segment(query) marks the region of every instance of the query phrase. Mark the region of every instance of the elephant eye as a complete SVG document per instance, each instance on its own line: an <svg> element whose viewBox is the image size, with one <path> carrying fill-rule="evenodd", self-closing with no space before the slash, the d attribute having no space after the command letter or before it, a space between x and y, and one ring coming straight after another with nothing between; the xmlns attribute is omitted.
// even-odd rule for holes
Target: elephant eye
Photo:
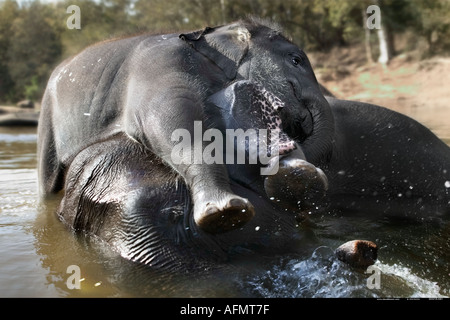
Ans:
<svg viewBox="0 0 450 320"><path fill-rule="evenodd" d="M295 56L291 58L293 59L291 60L293 65L296 66L300 65L302 61L301 58Z"/></svg>

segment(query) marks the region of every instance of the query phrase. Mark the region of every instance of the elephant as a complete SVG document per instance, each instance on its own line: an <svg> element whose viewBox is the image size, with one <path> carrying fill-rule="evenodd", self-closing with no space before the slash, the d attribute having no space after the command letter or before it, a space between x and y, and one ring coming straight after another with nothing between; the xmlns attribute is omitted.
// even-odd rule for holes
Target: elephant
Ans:
<svg viewBox="0 0 450 320"><path fill-rule="evenodd" d="M303 238L298 232L298 224L295 217L296 212L286 212L278 207L273 199L264 194L264 176L259 175L262 164L234 164L226 165L230 170L230 185L233 192L250 200L258 214L244 225L226 232L221 232L221 223L217 223L217 231L213 229L206 231L199 227L194 221L192 199L186 182L159 157L139 143L123 133L118 133L110 138L94 143L77 154L67 169L63 196L57 211L59 218L77 233L85 233L102 240L127 259L166 272L194 272L220 268L227 265L232 261L248 256L264 256L276 254L285 254L303 251ZM322 193L312 194L318 199L322 198L326 188L326 179L318 169L313 177L319 180ZM253 108L247 108L244 113L250 117L259 105L255 104ZM289 152L285 158L295 157L296 152ZM307 180L309 176L299 176L298 181ZM264 124L261 120L255 123ZM280 182L285 180L280 176ZM215 108L211 102L210 107Z"/></svg>
<svg viewBox="0 0 450 320"><path fill-rule="evenodd" d="M261 129L268 128L268 135L273 131L278 132L273 145L271 140L265 143L278 147L277 155L265 164L266 173L260 174L260 166L264 166L264 162L257 165L248 165L251 161L247 159L247 165L232 163L228 163L227 167L230 177L241 185L246 186L276 201L283 210L300 214L315 206L319 206L325 195L328 188L328 180L323 171L306 160L303 144L292 139L285 133L280 114L284 108L283 101L268 91L261 85L248 80L241 80L216 93L208 99L207 112L211 119L222 119L222 126L215 124L223 132L230 128L247 130L256 128ZM244 146L236 146L236 150L246 148L248 158L251 153L251 145L260 146L259 153L273 151L264 147L264 138L254 143L250 142ZM274 174L269 174L274 166L276 166Z"/></svg>
<svg viewBox="0 0 450 320"><path fill-rule="evenodd" d="M362 211L368 214L386 215L395 218L403 218L415 220L427 219L431 220L447 218L450 211L450 147L427 128L413 119L387 108L367 103L343 100L327 97L334 118L335 128L333 147L330 154L314 164L321 167L330 182L327 195L329 206L340 212Z"/></svg>
<svg viewBox="0 0 450 320"><path fill-rule="evenodd" d="M60 219L76 232L90 234L106 242L127 259L164 270L204 270L216 262L222 262L253 254L278 254L301 252L304 239L297 225L314 210L364 210L373 205L375 212L419 214L431 207L437 216L448 214L450 148L423 126L408 117L378 106L325 96L305 53L285 37L277 26L265 21L250 18L229 25L182 34L160 35L142 35L98 44L63 62L52 74L43 98L38 131L39 187L43 197L63 191L58 213ZM261 138L234 145L233 154L243 150L246 160L242 163L190 163L191 157L174 160L173 151L181 142L172 136L177 129L192 136L199 133L204 138L215 129L226 136L227 130L265 129L278 133L278 139L265 144ZM338 250L340 259L365 265L375 260L375 245L360 245L356 247L346 246ZM200 144L190 143L186 155L209 149L212 139L203 139ZM254 144L257 148L257 162L250 162ZM261 175L262 169L268 169L271 174ZM260 161L265 152L268 162Z"/></svg>
<svg viewBox="0 0 450 320"><path fill-rule="evenodd" d="M265 191L268 196L276 198L291 211L296 209L294 199L305 201L307 193L327 191L324 197L317 198L310 204L338 212L360 212L406 218L433 219L439 217L445 218L450 212L450 148L427 128L416 121L402 114L380 106L354 101L341 100L331 95L329 91L321 87L330 106L334 128L332 144L318 156L303 146L301 140L295 140L303 154L292 155L281 161L291 163L287 170L286 177L282 183L279 175L265 177ZM238 104L251 102L244 102L249 93L234 85L215 94L215 99L222 109L244 108ZM310 176L302 181L306 188L296 178L292 163L300 160L309 161L300 166L304 172L309 165L316 178L323 177L319 185L314 187L315 182L320 181ZM288 192L293 194L291 201L286 198ZM430 217L429 212L435 213Z"/></svg>
<svg viewBox="0 0 450 320"><path fill-rule="evenodd" d="M39 127L38 156L39 193L44 198L63 189L65 173L71 162L81 151L93 144L121 133L138 142L157 155L186 181L194 206L194 221L201 229L213 232L226 232L240 227L255 216L254 205L246 198L235 194L231 189L226 167L220 163L206 164L186 156L176 161L170 156L177 143L170 138L176 129L186 130L193 137L196 132L195 122L205 123L208 115L205 111L207 98L236 81L247 80L264 84L266 88L284 102L285 106L280 114L284 132L302 142L302 148L308 151L312 161L332 144L332 116L328 103L320 91L320 87L305 53L285 37L275 24L255 18L250 18L227 25L183 34L157 35L142 35L114 41L108 41L90 47L78 55L63 62L53 71L43 97ZM200 145L191 144L190 154L197 154L207 146L203 140ZM208 128L204 125L201 130L205 132Z"/></svg>
<svg viewBox="0 0 450 320"><path fill-rule="evenodd" d="M58 209L58 217L77 232L84 232L102 239L127 259L168 272L187 272L219 268L234 259L249 255L264 255L302 253L304 240L298 231L297 215L309 209L323 198L328 187L327 179L322 170L307 162L300 147L290 143L290 138L282 133L278 144L290 150L270 159L268 164L259 163L227 164L232 189L236 194L248 197L259 214L246 224L228 233L204 231L194 222L192 210L192 200L187 185L168 165L141 144L120 133L108 139L89 146L77 155L71 163L66 173L65 192ZM222 132L235 128L247 130L254 128L269 128L281 130L281 121L274 111L281 107L271 108L280 101L261 86L248 81L238 81L208 99L206 110ZM366 267L376 262L377 246L366 241L354 240L358 245L343 245L336 250L337 258L356 268ZM272 166L275 158L279 163L280 169L266 179L260 173L261 166ZM296 188L276 200L269 196L272 190L292 187L286 184L294 184ZM234 148L245 150L249 159L251 140ZM224 94L229 97L233 95L233 104L222 104ZM289 206L277 204L280 200L294 206L288 210ZM257 140L252 142L259 144L262 140ZM216 228L222 228L219 222Z"/></svg>

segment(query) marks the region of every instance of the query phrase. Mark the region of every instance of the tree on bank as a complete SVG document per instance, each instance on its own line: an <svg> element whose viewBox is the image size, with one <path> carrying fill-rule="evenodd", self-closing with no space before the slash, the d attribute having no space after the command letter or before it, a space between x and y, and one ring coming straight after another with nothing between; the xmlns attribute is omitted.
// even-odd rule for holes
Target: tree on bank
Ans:
<svg viewBox="0 0 450 320"><path fill-rule="evenodd" d="M41 5L37 2L32 2L28 8L20 10L10 26L10 41L7 50L6 58L8 70L15 87L14 98L19 99L25 98L33 100L39 99L44 88L52 68L60 57L62 50L58 29L53 25L53 12L50 7Z"/></svg>
<svg viewBox="0 0 450 320"><path fill-rule="evenodd" d="M349 44L359 44L368 48L368 56L378 59L380 45L375 30L368 30L363 27L361 13L371 4L377 4L372 0L194 0L68 0L51 3L30 0L22 2L20 6L13 0L0 0L0 101L14 102L25 97L39 100L51 71L59 61L77 53L87 46L99 41L141 32L164 33L194 30L231 22L247 16L249 14L271 19L281 24L293 41L307 51L327 51L337 46L345 46ZM424 56L435 54L447 54L450 50L450 0L376 0L380 7L384 38L389 56L396 55L395 39L407 31L415 35L406 47L413 50L422 39L427 45L427 50L423 51ZM78 5L81 12L81 29L68 29L66 23L69 15L66 11L69 5Z"/></svg>
<svg viewBox="0 0 450 320"><path fill-rule="evenodd" d="M11 77L8 65L8 49L12 41L11 32L11 27L19 11L19 7L15 1L7 0L9 1L5 1L1 7L0 14L0 100L14 100L14 83Z"/></svg>

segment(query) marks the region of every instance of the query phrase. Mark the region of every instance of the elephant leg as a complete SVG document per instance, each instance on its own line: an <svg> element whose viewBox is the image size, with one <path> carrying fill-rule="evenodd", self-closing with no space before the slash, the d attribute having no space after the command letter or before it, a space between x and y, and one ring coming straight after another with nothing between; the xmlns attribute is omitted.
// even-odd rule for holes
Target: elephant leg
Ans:
<svg viewBox="0 0 450 320"><path fill-rule="evenodd" d="M295 157L295 152L281 159L279 165L279 170L277 174L265 177L264 185L267 196L275 201L278 205L287 210L292 210L298 212L305 212L319 205L319 201L324 197L328 186L328 181L326 176L321 169L316 167L302 158Z"/></svg>
<svg viewBox="0 0 450 320"><path fill-rule="evenodd" d="M206 128L203 111L203 104L200 96L192 92L192 83L183 84L183 79L175 79L178 81L176 90L170 86L170 80L165 90L159 90L158 94L141 99L144 105L137 104L130 119L137 119L136 123L128 127L135 128L129 134L145 145L183 178L190 191L193 202L193 212L194 220L198 227L206 232L215 233L225 232L238 228L250 220L254 215L254 209L251 203L246 199L234 194L231 189L227 170L224 164L213 163L209 164L203 161L203 151L209 142L203 141L203 135Z"/></svg>
<svg viewBox="0 0 450 320"><path fill-rule="evenodd" d="M250 220L254 215L254 209L251 203L247 199L237 196L231 191L225 166L221 165L211 165L204 164L200 165L192 165L187 168L184 175L186 180L192 182L189 184L194 205L193 212L194 220L198 227L207 232L212 233L220 233L232 230L240 227Z"/></svg>
<svg viewBox="0 0 450 320"><path fill-rule="evenodd" d="M194 220L198 227L203 230L210 233L220 233L229 231L240 227L250 220L254 215L254 209L252 205L248 200L233 193L231 189L227 170L224 164L208 164L203 162L199 163L191 162L181 163L175 162L167 157L162 158L183 177L191 193L193 201L193 214ZM191 145L191 154L197 153L197 148L198 140ZM201 150L204 150L206 145L203 141Z"/></svg>

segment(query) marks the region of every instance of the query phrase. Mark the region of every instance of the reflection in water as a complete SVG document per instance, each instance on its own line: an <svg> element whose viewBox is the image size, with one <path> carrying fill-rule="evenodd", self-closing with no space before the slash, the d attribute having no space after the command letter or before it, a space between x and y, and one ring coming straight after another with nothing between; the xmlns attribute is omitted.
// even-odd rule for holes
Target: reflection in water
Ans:
<svg viewBox="0 0 450 320"><path fill-rule="evenodd" d="M241 268L233 267L196 276L181 274L177 275L157 273L124 260L98 240L81 236L76 236L59 221L54 214L59 199L39 204L37 199L36 168L36 136L35 129L24 128L0 129L0 257L0 297L134 297L139 296L160 297L201 296L220 297L236 296L289 297L367 297L390 296L398 297L421 296L437 297L450 295L450 222L427 222L414 224L380 218L372 220L362 218L328 215L313 217L314 226L313 230L317 238L313 249L304 257L277 257L252 264L260 267L247 273ZM380 289L370 289L367 285L368 274L356 271L332 258L332 251L342 243L352 239L371 239L379 245L379 260L375 266L381 271ZM450 123L445 119L450 119L450 108L433 113L411 110L412 117L423 122L450 145ZM69 289L65 283L71 275L66 270L71 265L78 265L81 271L81 289Z"/></svg>
<svg viewBox="0 0 450 320"><path fill-rule="evenodd" d="M58 203L58 198L42 206L32 230L37 240L35 244L37 253L41 256L42 267L50 271L47 275L47 282L53 284L58 292L58 296L75 297L181 297L187 296L194 297L214 296L219 297L232 296L233 288L228 286L229 281L225 281L219 276L206 273L197 277L185 274L174 275L155 272L149 269L126 260L112 250L99 239L76 235L66 228L57 218L54 214L47 213L54 212ZM80 268L81 276L80 289L68 289L67 282L72 273L67 273L67 268L71 265L76 265ZM232 272L228 275L233 277Z"/></svg>
<svg viewBox="0 0 450 320"><path fill-rule="evenodd" d="M77 237L60 222L54 213L59 200L57 199L47 202L39 207L39 212L33 227L33 232L36 239L35 247L37 253L41 258L42 268L48 270L46 282L54 285L58 296L86 296L97 297L107 296L109 297L118 295L118 290L110 285L110 281L105 276L105 272L102 267L102 262L104 257L99 256L97 252L91 250L88 243ZM67 272L68 267L72 265L77 265L80 269L80 289L68 289L67 282L72 273Z"/></svg>

